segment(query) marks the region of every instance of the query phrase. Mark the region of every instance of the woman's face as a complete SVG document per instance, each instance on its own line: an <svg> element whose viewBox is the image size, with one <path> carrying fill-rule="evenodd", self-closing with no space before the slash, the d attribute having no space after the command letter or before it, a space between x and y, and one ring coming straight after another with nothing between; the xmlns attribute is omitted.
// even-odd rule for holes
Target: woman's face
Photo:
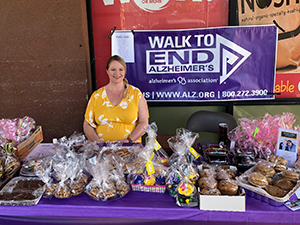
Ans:
<svg viewBox="0 0 300 225"><path fill-rule="evenodd" d="M106 71L111 82L116 83L123 82L123 80L125 76L125 68L117 61L112 61L109 66L109 67Z"/></svg>

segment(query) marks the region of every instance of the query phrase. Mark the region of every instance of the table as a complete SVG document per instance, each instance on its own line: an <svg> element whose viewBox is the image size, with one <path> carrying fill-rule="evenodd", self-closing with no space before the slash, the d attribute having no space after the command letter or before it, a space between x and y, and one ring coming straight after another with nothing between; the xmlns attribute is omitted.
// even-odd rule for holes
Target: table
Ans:
<svg viewBox="0 0 300 225"><path fill-rule="evenodd" d="M49 199L44 198L35 206L0 206L0 225L12 224L16 225L21 224L57 224L152 224L161 224L165 225L172 224L223 224L227 225L244 224L300 224L300 210L294 212L283 206L278 207L273 206L251 197L247 197L246 202L246 212L205 211L196 207L192 208L185 208L177 206L174 199L166 193L162 194L158 193L148 193L131 191L124 197L118 200L103 202L99 202L92 199L85 193L79 196L66 199L59 199L55 198Z"/></svg>
<svg viewBox="0 0 300 225"><path fill-rule="evenodd" d="M117 200L104 202L92 200L85 192L79 196L66 199L58 199L53 197L52 199L42 198L40 202L35 206L0 206L0 225L6 225L11 224L15 225L28 224L32 225L43 224L43 225L78 224L84 225L91 224L134 224L143 224L174 225L178 224L183 225L195 224L216 225L222 224L223 225L254 224L259 225L266 224L300 224L300 211L292 211L284 206L276 207L251 197L247 195L246 202L246 212L208 211L201 210L197 207L191 208L186 208L180 207L175 204L175 199L168 194L136 192L131 191L124 197ZM44 147L41 144L40 148ZM31 156L35 155L32 152Z"/></svg>

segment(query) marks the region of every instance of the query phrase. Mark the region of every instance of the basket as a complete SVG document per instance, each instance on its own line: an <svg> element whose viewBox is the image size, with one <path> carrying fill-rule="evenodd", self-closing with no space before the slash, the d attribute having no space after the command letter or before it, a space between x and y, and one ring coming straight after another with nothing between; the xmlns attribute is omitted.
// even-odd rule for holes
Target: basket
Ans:
<svg viewBox="0 0 300 225"><path fill-rule="evenodd" d="M284 197L278 197L272 196L263 189L258 187L253 186L247 182L247 176L243 177L244 176L240 176L235 178L239 186L243 187L245 189L246 195L250 196L267 203L274 206L280 206L284 205L285 202L288 201L297 190L300 186L300 180L297 182L293 189L288 192ZM256 166L254 166L247 171L243 174L250 174L250 173L255 171Z"/></svg>
<svg viewBox="0 0 300 225"><path fill-rule="evenodd" d="M160 193L164 193L166 188L166 186L164 185L155 185L151 186L139 184L131 184L132 190L134 191L149 192Z"/></svg>

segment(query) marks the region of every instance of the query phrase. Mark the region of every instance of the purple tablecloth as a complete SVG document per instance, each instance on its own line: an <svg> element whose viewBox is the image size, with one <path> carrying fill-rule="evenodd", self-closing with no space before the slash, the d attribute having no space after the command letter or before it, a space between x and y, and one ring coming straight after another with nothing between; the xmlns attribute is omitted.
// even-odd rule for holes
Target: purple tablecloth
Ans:
<svg viewBox="0 0 300 225"><path fill-rule="evenodd" d="M44 224L113 224L146 224L150 223L161 224L195 224L201 222L204 224L235 224L296 224L300 223L300 211L292 211L284 206L278 207L273 206L251 197L247 197L246 202L246 212L203 211L198 208L185 208L179 207L175 204L175 200L167 194L163 194L136 192L131 191L128 195L121 199L108 202L99 202L92 199L85 194L67 199L56 199L58 198L47 199L43 198L37 206L0 206L0 224L21 224L25 224L26 220L30 224L40 224L42 220Z"/></svg>
<svg viewBox="0 0 300 225"><path fill-rule="evenodd" d="M35 206L0 206L0 225L23 225L27 224L34 225L41 224L45 225L76 224L84 225L93 224L139 224L184 225L195 224L218 225L257 224L255 225L268 224L300 224L300 211L292 211L284 206L276 207L256 199L249 196L246 197L246 212L203 211L196 207L192 208L183 208L176 205L175 200L167 194L136 192L131 191L123 198L118 200L106 202L99 202L92 199L85 194L67 199L59 199L55 198L49 199L44 198ZM34 157L38 154L51 155L51 145L41 144L27 157Z"/></svg>

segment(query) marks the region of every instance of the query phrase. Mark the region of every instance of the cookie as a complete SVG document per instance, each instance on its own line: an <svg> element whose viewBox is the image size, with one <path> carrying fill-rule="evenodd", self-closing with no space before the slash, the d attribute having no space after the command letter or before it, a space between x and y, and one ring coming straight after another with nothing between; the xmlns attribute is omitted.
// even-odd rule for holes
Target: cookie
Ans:
<svg viewBox="0 0 300 225"><path fill-rule="evenodd" d="M238 184L233 180L221 180L219 183L218 187L220 191L222 194L223 195L228 195L230 196L237 195L238 191Z"/></svg>
<svg viewBox="0 0 300 225"><path fill-rule="evenodd" d="M294 186L294 184L289 180L285 178L281 179L279 179L274 181L274 186L276 186L282 189L287 190L291 190Z"/></svg>
<svg viewBox="0 0 300 225"><path fill-rule="evenodd" d="M90 188L87 192L87 193L91 198L96 199L97 199L100 191L99 187L94 187Z"/></svg>
<svg viewBox="0 0 300 225"><path fill-rule="evenodd" d="M72 196L76 196L81 194L83 192L84 188L84 184L79 182L74 182L74 181L70 183L69 187L71 191Z"/></svg>
<svg viewBox="0 0 300 225"><path fill-rule="evenodd" d="M4 166L4 171L6 175L10 175L11 174L18 169L19 166L20 168L20 163L18 160L13 157L8 157Z"/></svg>
<svg viewBox="0 0 300 225"><path fill-rule="evenodd" d="M204 189L200 190L200 194L203 195L221 195L221 194L220 190L216 188L211 188L213 189Z"/></svg>
<svg viewBox="0 0 300 225"><path fill-rule="evenodd" d="M269 161L276 164L274 168L275 170L280 172L281 171L287 170L286 169L287 160L284 158L280 156L276 155L271 155L269 159Z"/></svg>
<svg viewBox="0 0 300 225"><path fill-rule="evenodd" d="M87 175L83 173L82 172L79 176L74 179L74 181L79 182L77 183L87 184L89 179L88 175Z"/></svg>
<svg viewBox="0 0 300 225"><path fill-rule="evenodd" d="M125 158L130 157L132 155L132 151L131 153L127 148L122 148L118 149L115 153L124 159Z"/></svg>
<svg viewBox="0 0 300 225"><path fill-rule="evenodd" d="M128 193L130 189L128 185L126 184L119 184L121 185L116 185L116 191L119 196L124 196Z"/></svg>
<svg viewBox="0 0 300 225"><path fill-rule="evenodd" d="M219 170L219 171L217 175L217 180L222 180L233 179L235 178L235 174L232 170L228 169L224 170L226 169L223 169Z"/></svg>
<svg viewBox="0 0 300 225"><path fill-rule="evenodd" d="M282 172L283 179L284 178L285 178L291 181L296 182L299 180L299 174L296 172L290 170L286 170Z"/></svg>
<svg viewBox="0 0 300 225"><path fill-rule="evenodd" d="M217 176L217 180L225 180L230 179L230 177L226 170L222 169L218 172Z"/></svg>
<svg viewBox="0 0 300 225"><path fill-rule="evenodd" d="M204 178L200 178L198 181L198 185L200 188L201 189L209 189L216 188L218 187L218 183L217 180L216 180L212 177L202 177Z"/></svg>
<svg viewBox="0 0 300 225"><path fill-rule="evenodd" d="M107 199L115 197L117 193L116 192L115 190L104 190L106 191L102 191L100 195L100 198L105 199Z"/></svg>
<svg viewBox="0 0 300 225"><path fill-rule="evenodd" d="M287 192L284 190L276 186L271 185L267 185L265 188L266 191L271 195L277 197L283 197L285 196Z"/></svg>
<svg viewBox="0 0 300 225"><path fill-rule="evenodd" d="M66 188L59 188L54 195L56 198L66 198L71 197L71 193L70 190L69 190Z"/></svg>
<svg viewBox="0 0 300 225"><path fill-rule="evenodd" d="M269 184L273 183L273 179L269 177L266 177Z"/></svg>
<svg viewBox="0 0 300 225"><path fill-rule="evenodd" d="M58 185L53 183L53 184L48 185L46 186L45 195L48 196L54 195L54 194L56 191Z"/></svg>
<svg viewBox="0 0 300 225"><path fill-rule="evenodd" d="M202 169L199 174L201 178L204 177L214 177L214 178L216 177L216 173L213 169L209 168L205 169Z"/></svg>
<svg viewBox="0 0 300 225"><path fill-rule="evenodd" d="M103 155L104 157L109 155L112 154L113 150L112 149L108 149L106 150L102 153L102 157Z"/></svg>
<svg viewBox="0 0 300 225"><path fill-rule="evenodd" d="M269 162L261 162L256 165L256 171L261 173L263 175L267 177L272 177L275 173L276 171L275 170Z"/></svg>
<svg viewBox="0 0 300 225"><path fill-rule="evenodd" d="M254 172L250 173L249 177L248 182L253 185L259 187L264 187L268 185L268 182L266 176L265 176L258 172Z"/></svg>

